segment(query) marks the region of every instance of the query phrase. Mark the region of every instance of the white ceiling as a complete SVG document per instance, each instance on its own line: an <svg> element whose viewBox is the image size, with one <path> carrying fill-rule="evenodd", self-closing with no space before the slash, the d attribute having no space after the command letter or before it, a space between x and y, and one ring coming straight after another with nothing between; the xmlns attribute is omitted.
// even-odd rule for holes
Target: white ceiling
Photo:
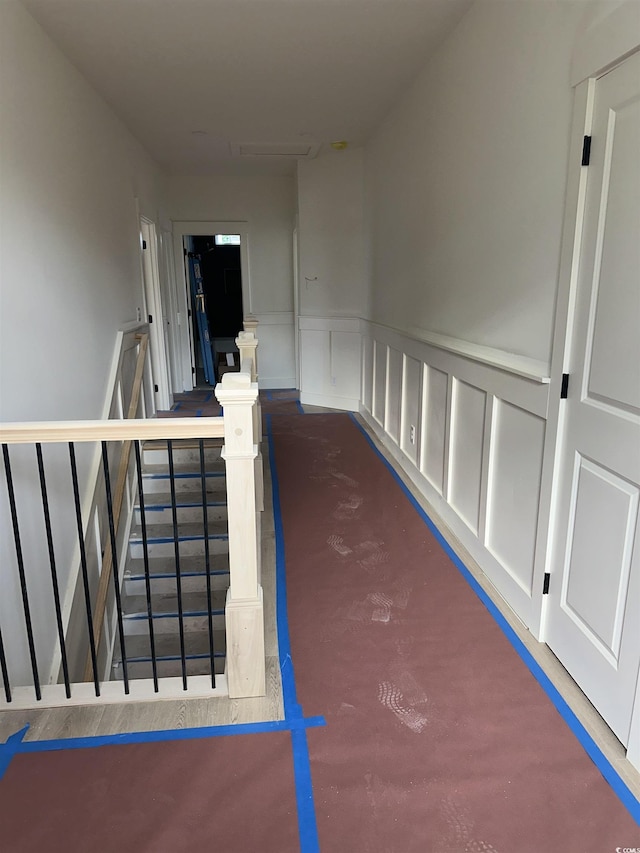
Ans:
<svg viewBox="0 0 640 853"><path fill-rule="evenodd" d="M170 172L188 174L227 173L285 173L292 168L290 158L237 158L230 152L240 144L321 143L346 139L352 147L362 144L469 6L472 0L22 0L26 7L86 78L100 92L153 157Z"/></svg>

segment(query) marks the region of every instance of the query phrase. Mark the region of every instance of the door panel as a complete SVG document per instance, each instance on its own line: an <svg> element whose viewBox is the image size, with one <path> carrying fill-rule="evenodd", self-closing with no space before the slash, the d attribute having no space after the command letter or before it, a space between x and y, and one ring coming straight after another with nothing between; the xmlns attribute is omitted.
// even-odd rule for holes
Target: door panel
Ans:
<svg viewBox="0 0 640 853"><path fill-rule="evenodd" d="M638 512L640 489L640 153L640 55L636 54L596 82L590 165L588 169L583 237L571 337L569 397L564 404L558 477L558 500L547 623L546 641L621 740L627 744L640 662L640 526Z"/></svg>

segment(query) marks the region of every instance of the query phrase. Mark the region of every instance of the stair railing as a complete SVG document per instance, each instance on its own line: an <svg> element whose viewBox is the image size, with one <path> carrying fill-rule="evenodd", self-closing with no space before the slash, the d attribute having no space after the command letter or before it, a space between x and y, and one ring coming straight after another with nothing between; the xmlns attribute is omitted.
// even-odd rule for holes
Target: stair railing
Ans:
<svg viewBox="0 0 640 853"><path fill-rule="evenodd" d="M264 621L262 588L260 582L260 512L263 506L262 479L259 450L261 430L256 414L258 395L255 333L240 333L241 372L226 374L214 393L224 409L224 417L160 419L121 417L153 406L144 395L120 393L110 405L117 418L97 421L0 424L11 528L15 547L16 595L11 630L24 626L20 637L10 636L0 622L0 667L5 700L0 689L0 707L21 708L175 697L188 689L183 657L183 677L158 679L154 670L154 679L127 678L120 592L124 567L122 538L128 537L128 526L119 541L116 518L119 509L111 485L114 444L122 444L120 468L127 471L128 483L140 477L140 442L159 439L171 441L198 438L204 460L203 440L223 437L227 482L230 585L225 608L227 644L226 680L217 685L214 676L189 676L189 695L211 695L212 679L217 692L234 698L265 695ZM90 443L96 444L101 463L97 478L106 492L106 519L94 515L88 524L80 493L86 477ZM98 638L105 633L110 650L119 643L124 662L124 682L110 681ZM96 620L95 599L101 567L108 581L111 627ZM47 542L39 551L48 556L49 572L29 563L29 540L40 527L43 515ZM79 603L84 622L82 654L70 646L69 633L72 602ZM56 554L61 543L68 545L74 535L80 568L60 572L62 561ZM40 483L39 497L31 473L25 483L18 482L25 472L29 449L19 445L35 445ZM56 487L48 489L49 460L43 460L42 446L55 445ZM130 526L134 494L126 487L119 505L125 504ZM145 372L145 359L139 346L133 379ZM39 620L45 606L55 613L46 632ZM81 681L87 643L90 648L89 682ZM61 475L65 444L68 454L66 474ZM129 464L131 445L136 449L135 464ZM22 674L13 677L22 655ZM76 445L87 450L77 450L82 465L76 464ZM64 520L71 526L66 532L60 524Z"/></svg>

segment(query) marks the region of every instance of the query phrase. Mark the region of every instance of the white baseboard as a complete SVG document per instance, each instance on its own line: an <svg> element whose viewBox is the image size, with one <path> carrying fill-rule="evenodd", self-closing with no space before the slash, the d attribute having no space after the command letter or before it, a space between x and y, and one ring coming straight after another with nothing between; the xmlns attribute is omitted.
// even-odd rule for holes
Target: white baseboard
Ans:
<svg viewBox="0 0 640 853"><path fill-rule="evenodd" d="M300 401L302 405L318 406L328 408L332 408L345 411L359 411L360 405L360 401L356 398L349 398L312 393L304 392L300 392Z"/></svg>

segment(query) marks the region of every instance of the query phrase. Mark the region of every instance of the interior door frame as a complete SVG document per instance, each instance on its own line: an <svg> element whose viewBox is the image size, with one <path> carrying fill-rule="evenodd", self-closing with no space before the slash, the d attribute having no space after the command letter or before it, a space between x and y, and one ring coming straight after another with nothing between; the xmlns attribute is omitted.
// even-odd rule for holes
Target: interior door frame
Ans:
<svg viewBox="0 0 640 853"><path fill-rule="evenodd" d="M152 318L149 323L151 358L155 395L154 400L156 410L169 410L173 402L169 379L167 344L165 337L165 316L161 288L159 261L158 235L155 223L142 214L140 218L141 259L143 283L143 296L146 318Z"/></svg>
<svg viewBox="0 0 640 853"><path fill-rule="evenodd" d="M626 0L608 10L590 10L591 20L586 21L575 46L572 67L572 83L574 87L574 97L558 287L552 348L548 413L543 461L536 553L540 549L544 571L550 573L553 584L554 543L558 515L561 454L565 423L560 393L563 373L568 373L575 317L575 310L585 211L588 168L582 166L583 137L591 135L596 80L640 49L640 33L637 22L637 7L632 0ZM627 759L640 770L640 683L636 692ZM547 597L543 594L542 583L536 583L540 618L537 634L540 641L546 641Z"/></svg>
<svg viewBox="0 0 640 853"><path fill-rule="evenodd" d="M240 254L243 313L245 317L252 313L252 292L249 257L249 223L245 221L219 221L173 221L174 254L176 274L175 279L175 303L177 307L177 315L176 319L180 349L179 359L181 367L183 390L188 391L194 389L195 377L192 371L192 351L189 328L190 322L191 299L188 279L184 259L184 247L183 240L185 236L208 236L218 233L241 234Z"/></svg>

